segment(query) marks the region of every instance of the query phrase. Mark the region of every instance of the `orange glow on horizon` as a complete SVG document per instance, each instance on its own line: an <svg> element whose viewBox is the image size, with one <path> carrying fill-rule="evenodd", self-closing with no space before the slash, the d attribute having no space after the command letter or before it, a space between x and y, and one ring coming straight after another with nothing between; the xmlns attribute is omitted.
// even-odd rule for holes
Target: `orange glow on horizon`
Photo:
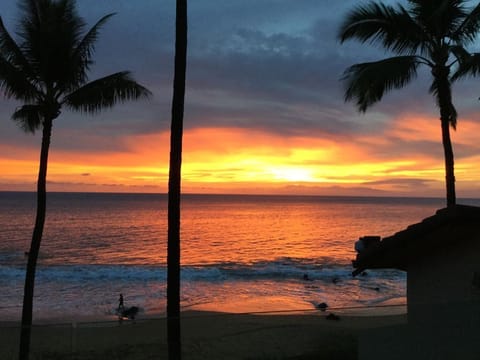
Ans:
<svg viewBox="0 0 480 360"><path fill-rule="evenodd" d="M407 158L396 156L388 139L397 138L404 142L426 140L439 143L439 152L441 148L438 121L410 116L392 123L381 138L373 136L357 136L354 141L350 139L317 136L289 137L264 131L234 128L198 128L185 131L182 173L183 188L188 192L267 192L276 193L290 190L322 193L322 189L337 187L344 189L366 186L377 190L394 192L415 191L415 187L396 186L393 182L416 179L430 179L433 190L442 194L444 173L443 162L440 156L434 159L422 154L416 154ZM168 177L169 134L164 132L123 138L118 151L100 152L86 152L59 150L52 146L50 154L48 176L49 188L58 191L118 191L141 192L166 192ZM26 185L33 191L38 169L38 154L36 149L22 149L20 158L10 158L4 154L21 153L0 147L0 165L3 170L0 176L0 190L16 189ZM472 121L464 121L459 125L468 131L453 134L454 142L464 145L477 144L473 134L479 132L480 126ZM479 157L474 157L456 165L458 175L465 174L465 180L472 184L480 179L480 172L476 170ZM387 156L382 153L388 150L394 155Z"/></svg>

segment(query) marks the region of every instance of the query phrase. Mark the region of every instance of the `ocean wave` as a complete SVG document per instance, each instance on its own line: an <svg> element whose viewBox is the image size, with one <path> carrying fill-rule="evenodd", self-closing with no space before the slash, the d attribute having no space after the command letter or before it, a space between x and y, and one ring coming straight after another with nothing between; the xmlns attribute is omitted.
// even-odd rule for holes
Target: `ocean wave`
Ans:
<svg viewBox="0 0 480 360"><path fill-rule="evenodd" d="M272 261L263 261L250 264L242 264L229 262L203 265L186 265L181 268L182 281L203 282L273 280L279 281L284 280L305 280L333 282L351 278L352 267L348 265L321 262L317 260L307 259L282 258ZM138 265L53 265L49 266L38 266L37 271L37 281L41 282L45 281L66 282L72 283L77 282L110 282L114 281L129 282L165 282L167 277L166 266ZM24 280L25 272L24 267L0 265L0 282L19 281ZM405 273L397 271L377 271L372 273L374 277L395 282L405 279Z"/></svg>

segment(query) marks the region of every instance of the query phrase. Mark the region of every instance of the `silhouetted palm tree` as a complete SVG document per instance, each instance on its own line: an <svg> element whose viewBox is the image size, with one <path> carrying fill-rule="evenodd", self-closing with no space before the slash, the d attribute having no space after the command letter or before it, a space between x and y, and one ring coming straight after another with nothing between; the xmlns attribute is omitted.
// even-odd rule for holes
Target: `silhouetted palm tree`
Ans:
<svg viewBox="0 0 480 360"><path fill-rule="evenodd" d="M173 88L172 111L170 147L169 181L168 194L168 219L167 290L167 322L168 352L170 360L181 360L180 298L180 207L181 185L182 145L185 89L187 50L187 0L176 0L176 29L174 81Z"/></svg>
<svg viewBox="0 0 480 360"><path fill-rule="evenodd" d="M37 188L37 212L27 264L22 315L22 325L19 356L20 360L26 360L29 354L35 275L37 261L44 227L46 208L46 180L49 148L53 122L60 114L62 108L94 114L119 102L147 97L151 94L148 90L134 81L128 72L119 72L87 83L87 73L93 63L92 57L99 30L113 14L103 16L89 31L84 32L86 24L77 13L75 0L22 0L19 2L21 15L17 32L19 43L11 37L0 17L0 87L6 97L20 100L24 104L16 109L12 117L25 131L34 132L38 129L42 129L42 139Z"/></svg>
<svg viewBox="0 0 480 360"><path fill-rule="evenodd" d="M384 93L393 89L400 89L416 77L418 66L424 65L430 68L432 79L430 92L435 97L440 113L442 140L445 158L447 206L454 206L456 202L454 167L454 158L450 135L450 125L455 129L457 120L457 112L452 102L451 83L460 75L469 72L475 75L475 63L476 59L464 48L475 40L480 27L480 5L470 8L465 7L468 1L454 0L409 0L407 9L399 4L392 6L374 2L359 6L348 14L340 28L339 37L342 43L350 39L377 44L397 55L380 61L356 64L346 69L343 79L346 83L345 100L355 100L359 110L365 112L369 106L382 99Z"/></svg>

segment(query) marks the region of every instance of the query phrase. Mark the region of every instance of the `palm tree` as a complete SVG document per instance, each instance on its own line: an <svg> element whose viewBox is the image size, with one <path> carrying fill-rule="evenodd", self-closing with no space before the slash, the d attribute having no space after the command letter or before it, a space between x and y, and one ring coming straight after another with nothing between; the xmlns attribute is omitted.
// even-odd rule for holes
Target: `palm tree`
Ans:
<svg viewBox="0 0 480 360"><path fill-rule="evenodd" d="M13 112L12 118L27 132L33 132L42 128L42 138L37 186L37 206L36 217L27 264L22 315L22 324L19 356L20 360L25 360L29 357L30 338L36 265L43 233L46 211L46 181L49 149L53 122L60 114L62 108L94 114L119 102L147 97L151 93L132 79L129 72L118 72L90 82L87 81L87 73L93 63L92 58L95 43L101 28L113 14L105 15L88 31L84 33L85 21L77 14L75 0L20 0L19 5L21 15L17 32L19 43L11 37L0 17L0 86L5 97L16 99L24 104Z"/></svg>
<svg viewBox="0 0 480 360"><path fill-rule="evenodd" d="M445 163L447 208L456 205L454 166L454 156L450 136L450 127L456 129L457 113L452 101L451 83L467 72L475 74L478 67L472 66L478 59L469 54L465 47L475 40L480 28L480 3L470 9L465 6L468 1L456 0L409 0L407 9L399 4L392 6L373 2L357 7L347 15L340 28L339 37L341 42L351 39L382 46L396 55L376 62L358 63L346 69L343 79L346 84L345 99L355 101L359 111L364 112L373 104L381 100L384 94L390 90L402 88L417 76L417 69L424 65L431 69L432 80L429 91L434 97L439 108Z"/></svg>
<svg viewBox="0 0 480 360"><path fill-rule="evenodd" d="M168 199L168 228L167 273L167 337L169 360L181 360L180 298L180 207L181 185L182 145L185 89L187 50L187 0L176 0L176 30L175 53L175 64L173 90L170 148Z"/></svg>

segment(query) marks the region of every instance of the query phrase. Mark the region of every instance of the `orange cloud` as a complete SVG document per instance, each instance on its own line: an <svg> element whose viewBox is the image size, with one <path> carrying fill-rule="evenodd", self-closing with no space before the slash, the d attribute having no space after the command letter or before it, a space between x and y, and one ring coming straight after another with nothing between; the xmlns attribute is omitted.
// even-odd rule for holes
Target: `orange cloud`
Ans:
<svg viewBox="0 0 480 360"><path fill-rule="evenodd" d="M398 138L399 139L408 141L415 140L429 141L436 142L441 140L441 135L440 120L437 118L433 118L405 113L400 117L391 122L391 127L387 130L386 135Z"/></svg>
<svg viewBox="0 0 480 360"><path fill-rule="evenodd" d="M411 183L413 179L430 180L434 190L441 195L444 173L442 161L422 154L403 158L401 151L387 155L376 153L376 140L383 149L395 149L395 143L389 144L387 138L401 138L405 140L424 140L439 141L437 131L438 121L411 116L394 122L386 132L386 136L380 139L370 136L360 136L354 139L345 137L297 136L289 137L263 131L235 128L198 128L185 131L182 173L184 190L191 192L234 192L238 191L247 192L281 192L287 185L291 191L293 185L302 192L307 188L316 189L339 186L346 189L374 184L375 189L392 192L402 191L406 188L384 180L395 179ZM48 178L51 184L50 189L75 190L165 192L168 179L169 132L134 136L121 139L121 151L89 153L78 151L51 149ZM0 189L8 188L8 184L34 183L36 179L38 153L24 152L19 158L0 156L0 166L5 170L0 176ZM480 174L472 164L478 158L473 158L457 166L457 172L471 185L480 178ZM471 144L476 140L470 133L459 138L460 143ZM471 132L478 131L478 126L472 122L465 121L461 124ZM408 191L416 191L413 185ZM410 130L414 124L417 128Z"/></svg>

